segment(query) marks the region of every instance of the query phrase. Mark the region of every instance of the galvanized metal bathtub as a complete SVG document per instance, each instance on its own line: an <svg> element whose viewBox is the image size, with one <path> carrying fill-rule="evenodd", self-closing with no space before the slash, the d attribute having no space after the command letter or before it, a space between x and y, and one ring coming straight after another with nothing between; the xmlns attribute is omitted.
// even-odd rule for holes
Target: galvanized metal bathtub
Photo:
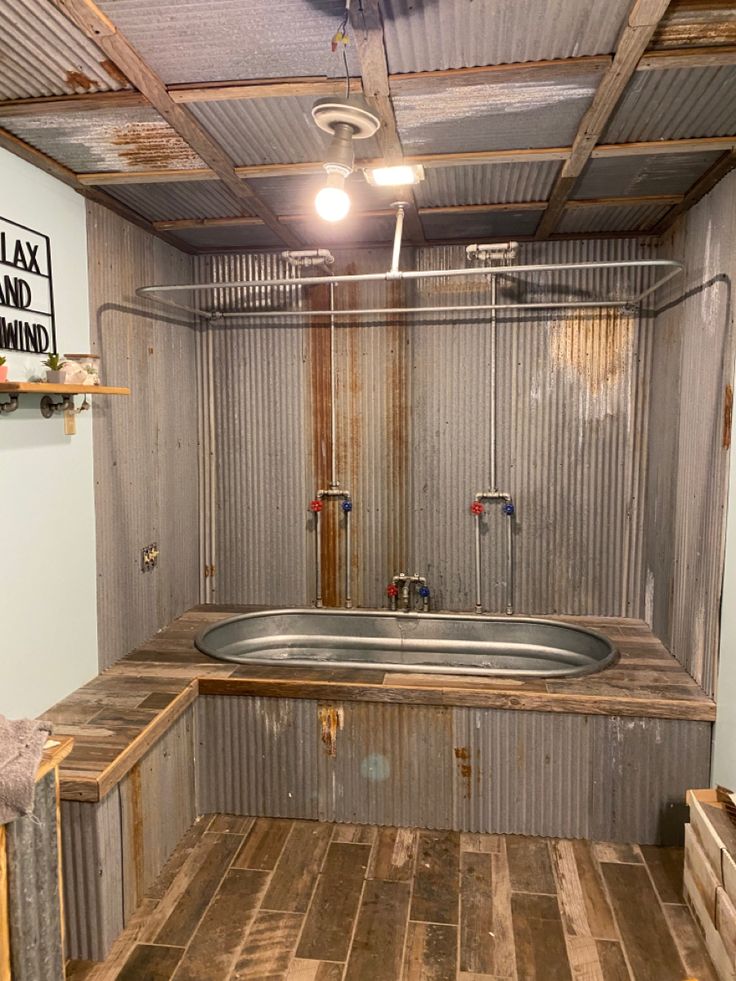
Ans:
<svg viewBox="0 0 736 981"><path fill-rule="evenodd" d="M254 664L335 665L407 672L499 676L573 677L601 671L617 659L617 651L606 637L586 628L547 619L466 614L397 613L385 611L355 610L286 609L256 612L234 617L202 630L194 641L202 653L221 660Z"/></svg>

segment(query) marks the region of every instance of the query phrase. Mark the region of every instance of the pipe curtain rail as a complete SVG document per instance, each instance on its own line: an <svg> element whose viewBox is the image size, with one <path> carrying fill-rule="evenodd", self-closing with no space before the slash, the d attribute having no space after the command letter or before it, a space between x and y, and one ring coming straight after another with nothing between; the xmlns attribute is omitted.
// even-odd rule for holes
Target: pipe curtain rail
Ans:
<svg viewBox="0 0 736 981"><path fill-rule="evenodd" d="M466 313L470 311L597 308L633 308L685 270L682 260L632 260L544 264L529 264L436 270L389 271L384 273L278 278L273 279L144 286L136 290L137 295L215 322L230 319L270 319L328 317L358 317L391 314ZM163 298L158 294L235 289L263 289L269 287L300 287L331 284L390 281L410 281L470 276L505 276L516 273L526 273L620 269L649 269L663 269L663 274L648 288L627 299L602 298L597 300L489 303L465 305L453 304L430 306L335 309L314 310L310 309L270 310L213 311Z"/></svg>

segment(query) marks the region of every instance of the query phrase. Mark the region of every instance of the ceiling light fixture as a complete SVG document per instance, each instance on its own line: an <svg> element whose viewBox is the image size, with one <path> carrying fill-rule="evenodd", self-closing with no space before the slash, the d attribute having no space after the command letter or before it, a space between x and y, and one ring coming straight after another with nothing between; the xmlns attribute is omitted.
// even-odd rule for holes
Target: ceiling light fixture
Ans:
<svg viewBox="0 0 736 981"><path fill-rule="evenodd" d="M424 167L420 164L413 165L407 164L370 168L364 169L365 177L369 184L380 187L395 186L406 186L418 183L424 179Z"/></svg>
<svg viewBox="0 0 736 981"><path fill-rule="evenodd" d="M345 218L350 209L350 198L344 186L345 180L353 171L354 162L353 139L368 139L377 132L381 122L361 97L353 97L344 99L324 98L316 101L312 109L312 116L317 126L332 137L323 165L327 178L326 185L316 194L315 205L318 215L326 221L336 222Z"/></svg>

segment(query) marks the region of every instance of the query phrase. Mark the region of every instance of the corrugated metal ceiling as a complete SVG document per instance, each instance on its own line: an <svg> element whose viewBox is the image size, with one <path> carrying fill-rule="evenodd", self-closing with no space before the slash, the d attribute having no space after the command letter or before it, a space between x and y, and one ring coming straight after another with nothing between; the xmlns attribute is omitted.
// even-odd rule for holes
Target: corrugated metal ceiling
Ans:
<svg viewBox="0 0 736 981"><path fill-rule="evenodd" d="M595 158L589 162L573 193L573 198L592 198L660 194L677 194L686 192L691 186L715 161L722 151L704 153L656 154L625 157Z"/></svg>
<svg viewBox="0 0 736 981"><path fill-rule="evenodd" d="M176 234L185 243L196 248L214 252L231 249L250 250L264 248L271 248L283 245L271 230L264 226L256 226L203 227L177 230Z"/></svg>
<svg viewBox="0 0 736 981"><path fill-rule="evenodd" d="M415 198L420 206L445 206L482 204L490 202L507 203L546 200L560 165L560 161L546 161L537 163L506 163L449 167L434 167L425 169L425 180L415 187Z"/></svg>
<svg viewBox="0 0 736 981"><path fill-rule="evenodd" d="M194 152L153 109L144 108L65 112L50 114L18 116L3 120L3 126L20 138L76 172L125 171L166 168L179 169L201 168L205 165Z"/></svg>
<svg viewBox="0 0 736 981"><path fill-rule="evenodd" d="M554 10L547 0L485 0L423 0L384 0L381 4L390 72L396 73L564 58L612 52L630 5L629 0L592 0L588 3L569 2L553 4Z"/></svg>
<svg viewBox="0 0 736 981"><path fill-rule="evenodd" d="M502 212L426 214L421 217L427 240L445 240L455 238L476 238L480 240L492 238L533 234L541 215L540 211L521 210Z"/></svg>
<svg viewBox="0 0 736 981"><path fill-rule="evenodd" d="M672 206L653 203L642 205L633 205L625 207L599 207L591 206L567 209L563 215L558 227L558 232L580 234L602 232L645 231L652 228L667 212Z"/></svg>
<svg viewBox="0 0 736 981"><path fill-rule="evenodd" d="M322 174L250 179L249 184L278 214L289 215L311 213L314 209L314 199L317 192L324 184L326 177ZM368 211L388 208L397 198L397 190L393 188L379 188L368 185L361 172L356 172L346 181L346 188L350 194L353 212Z"/></svg>
<svg viewBox="0 0 736 981"><path fill-rule="evenodd" d="M583 114L590 104L599 80L599 71L577 72L567 79L558 70L548 74L541 71L517 80L507 76L468 80L447 79L441 87L431 80L391 86L398 128L404 149L407 153L471 151L564 146L572 142Z"/></svg>
<svg viewBox="0 0 736 981"><path fill-rule="evenodd" d="M225 185L217 181L182 181L166 183L162 182L112 185L105 188L108 193L151 221L183 219L218 218L241 216L244 212L244 206L235 200Z"/></svg>
<svg viewBox="0 0 736 981"><path fill-rule="evenodd" d="M658 28L653 39L652 46L658 48L673 48L727 45L736 45L736 8L731 0L672 0L667 11Z"/></svg>
<svg viewBox="0 0 736 981"><path fill-rule="evenodd" d="M147 62L167 84L189 82L293 76L342 75L344 70L341 54L332 54L330 43L344 12L345 4L340 0L237 0L100 0L99 5L133 44ZM348 56L352 74L358 74L354 48L348 47Z"/></svg>
<svg viewBox="0 0 736 981"><path fill-rule="evenodd" d="M4 0L2 7L2 53L0 57L0 99L10 99L117 90L130 86L116 67L107 60L103 52L84 36L54 5L43 0Z"/></svg>
<svg viewBox="0 0 736 981"><path fill-rule="evenodd" d="M671 69L636 72L604 135L602 142L612 143L730 135L736 133L736 65L709 68Z"/></svg>

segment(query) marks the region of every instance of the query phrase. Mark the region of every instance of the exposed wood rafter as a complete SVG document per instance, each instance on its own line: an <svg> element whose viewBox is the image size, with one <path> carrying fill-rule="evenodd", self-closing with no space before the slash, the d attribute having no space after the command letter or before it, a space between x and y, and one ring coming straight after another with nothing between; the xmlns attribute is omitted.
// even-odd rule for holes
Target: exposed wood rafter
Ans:
<svg viewBox="0 0 736 981"><path fill-rule="evenodd" d="M381 126L376 137L387 164L400 163L403 159L403 151L399 137L394 109L391 99L387 58L382 17L378 0L363 0L362 5L354 5L351 9L351 33L355 43L360 64L364 96L380 118ZM424 241L424 232L411 188L401 189L401 196L410 205L405 214L405 225L408 236L419 242Z"/></svg>
<svg viewBox="0 0 736 981"><path fill-rule="evenodd" d="M554 230L578 179L603 133L619 101L669 4L669 0L635 0L629 13L627 23L619 37L612 64L605 73L591 104L583 117L572 145L571 152L563 166L553 188L549 203L536 232L537 238L546 238Z"/></svg>
<svg viewBox="0 0 736 981"><path fill-rule="evenodd" d="M246 182L236 174L234 162L185 107L174 102L161 79L145 62L134 48L92 0L53 0L54 4L79 28L96 43L178 134L218 176L248 212L256 214L288 247L299 247L302 243L292 230L283 226L268 204L259 197Z"/></svg>

